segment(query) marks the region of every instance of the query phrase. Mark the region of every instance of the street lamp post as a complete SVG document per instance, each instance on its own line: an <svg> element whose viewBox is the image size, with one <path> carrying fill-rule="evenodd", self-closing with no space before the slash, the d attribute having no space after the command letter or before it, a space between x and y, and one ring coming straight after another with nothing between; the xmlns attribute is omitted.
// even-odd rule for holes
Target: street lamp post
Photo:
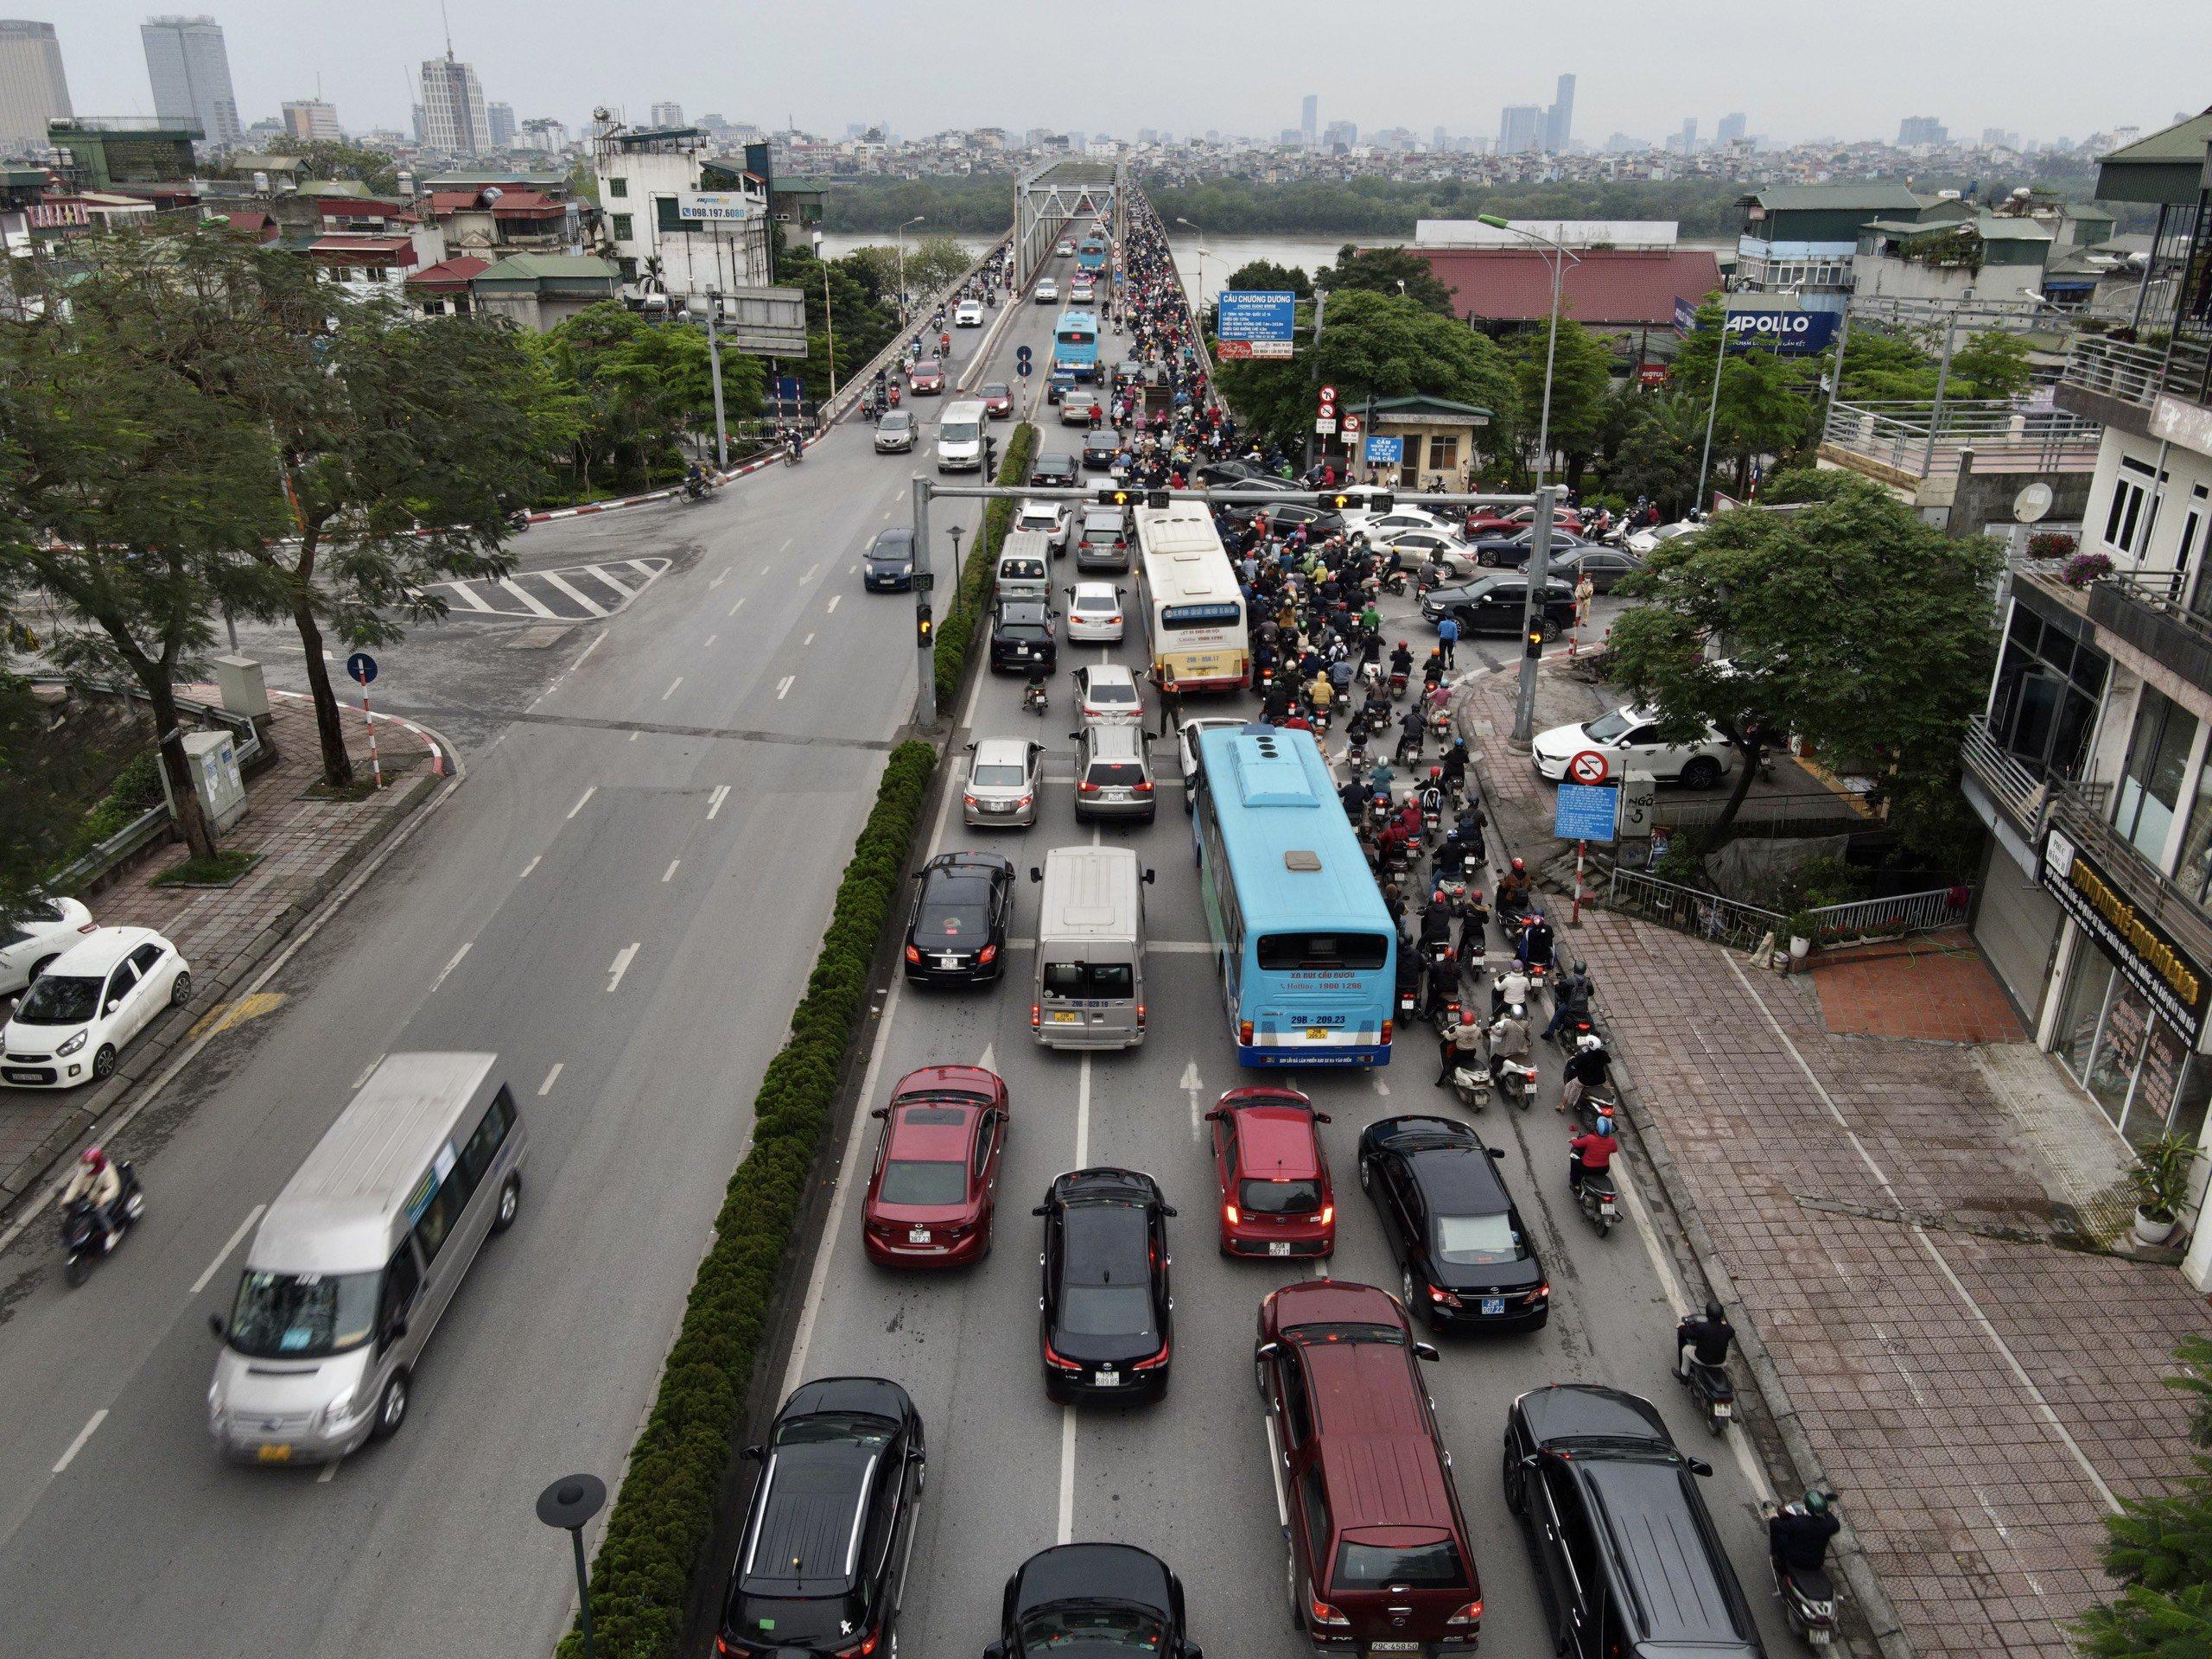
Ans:
<svg viewBox="0 0 2212 1659"><path fill-rule="evenodd" d="M898 260L899 305L902 325L910 318L907 288L904 270L903 249L903 238L905 228L925 221L926 215L917 215L896 227Z"/></svg>
<svg viewBox="0 0 2212 1659"><path fill-rule="evenodd" d="M1193 231L1198 238L1198 304L1196 309L1202 315L1206 290L1205 276L1205 264L1206 255L1205 234L1202 229L1186 219L1179 216L1175 222Z"/></svg>
<svg viewBox="0 0 2212 1659"><path fill-rule="evenodd" d="M718 470L727 472L728 466L726 425L717 330L716 327L721 294L719 289L710 288L707 294L706 327L709 346L711 385L715 424L717 465Z"/></svg>
<svg viewBox="0 0 2212 1659"><path fill-rule="evenodd" d="M588 1594L588 1577L581 1531L603 1506L607 1494L603 1482L589 1473L563 1477L546 1487L536 1501L537 1517L550 1527L568 1531L572 1538L585 1656L590 1659L594 1650L594 1634Z"/></svg>
<svg viewBox="0 0 2212 1659"><path fill-rule="evenodd" d="M837 390L835 360L834 312L832 306L828 264L823 258L823 233L817 228L811 235L817 262L821 264L824 291L825 320L828 354L829 395L832 400L836 397Z"/></svg>

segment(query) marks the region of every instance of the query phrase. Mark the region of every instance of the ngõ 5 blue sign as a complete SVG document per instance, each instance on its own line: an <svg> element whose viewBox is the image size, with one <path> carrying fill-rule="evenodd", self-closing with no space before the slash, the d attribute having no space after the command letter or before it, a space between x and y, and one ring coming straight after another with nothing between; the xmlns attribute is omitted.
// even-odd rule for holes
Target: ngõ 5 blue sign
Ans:
<svg viewBox="0 0 2212 1659"><path fill-rule="evenodd" d="M1290 291L1222 291L1217 299L1217 338L1225 340L1276 343L1287 346L1293 341L1295 315L1295 295Z"/></svg>

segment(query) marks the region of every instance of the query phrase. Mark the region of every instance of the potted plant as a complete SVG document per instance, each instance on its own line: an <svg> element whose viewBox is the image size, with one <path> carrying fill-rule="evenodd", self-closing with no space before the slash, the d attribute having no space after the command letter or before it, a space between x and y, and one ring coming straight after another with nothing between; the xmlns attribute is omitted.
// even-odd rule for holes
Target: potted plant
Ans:
<svg viewBox="0 0 2212 1659"><path fill-rule="evenodd" d="M2029 557L2041 562L2067 557L2077 550L2078 542L2075 537L2063 531L2043 531L2031 535L2027 540L2026 551Z"/></svg>
<svg viewBox="0 0 2212 1659"><path fill-rule="evenodd" d="M2114 569L2110 556L2100 551L2078 551L2067 557L2061 569L2059 578L2063 583L2077 590L2084 589L2093 582L2110 575Z"/></svg>
<svg viewBox="0 0 2212 1659"><path fill-rule="evenodd" d="M1789 949L1793 961L1801 962L1808 956L1820 929L1819 919L1808 911L1801 910L1786 918L1785 927L1789 936Z"/></svg>
<svg viewBox="0 0 2212 1659"><path fill-rule="evenodd" d="M2158 1136L2136 1149L2136 1162L2128 1172L2128 1179L2139 1200L2133 1224L2134 1236L2145 1245L2162 1245L2173 1235L2188 1196L2190 1176L2196 1149L2192 1140L2171 1134Z"/></svg>

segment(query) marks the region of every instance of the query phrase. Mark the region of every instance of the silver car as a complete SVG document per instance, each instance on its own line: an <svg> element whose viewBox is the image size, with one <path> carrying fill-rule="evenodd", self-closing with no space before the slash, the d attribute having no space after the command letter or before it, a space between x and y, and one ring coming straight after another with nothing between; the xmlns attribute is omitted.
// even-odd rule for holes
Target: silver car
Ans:
<svg viewBox="0 0 2212 1659"><path fill-rule="evenodd" d="M1078 821L1111 819L1151 823L1156 813L1156 787L1142 728L1133 725L1088 725L1071 735L1077 743L1075 814Z"/></svg>
<svg viewBox="0 0 2212 1659"><path fill-rule="evenodd" d="M963 822L970 827L1029 827L1037 822L1039 797L1041 791L1043 746L1020 739L984 739L968 746L971 756L970 771L963 792Z"/></svg>

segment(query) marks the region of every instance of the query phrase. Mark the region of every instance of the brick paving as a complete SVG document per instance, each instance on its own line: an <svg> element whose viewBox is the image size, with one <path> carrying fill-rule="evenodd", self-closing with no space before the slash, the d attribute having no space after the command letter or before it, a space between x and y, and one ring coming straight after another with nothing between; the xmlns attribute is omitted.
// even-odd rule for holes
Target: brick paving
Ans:
<svg viewBox="0 0 2212 1659"><path fill-rule="evenodd" d="M425 741L411 728L379 718L377 734L387 789L358 801L316 799L307 793L321 777L320 753L311 709L306 701L272 694L271 734L280 759L247 781L248 811L222 839L226 849L258 851L263 856L233 887L218 889L166 888L152 883L186 857L181 844L164 847L86 901L99 923L149 926L168 936L188 961L195 982L190 1018L198 1019L326 893L353 861L378 842L422 798L433 759ZM0 1090L0 1198L11 1198L37 1178L58 1149L89 1128L130 1084L155 1071L187 1030L187 1020L173 1014L135 1039L110 1084L67 1092ZM364 779L368 776L366 736L358 709L344 710L348 747ZM213 688L182 688L185 695L213 702Z"/></svg>
<svg viewBox="0 0 2212 1659"><path fill-rule="evenodd" d="M1919 1040L1981 1044L2024 1042L2027 1034L1999 981L1963 931L1948 931L1895 944L1840 950L1816 957L1812 976L1830 1032Z"/></svg>

